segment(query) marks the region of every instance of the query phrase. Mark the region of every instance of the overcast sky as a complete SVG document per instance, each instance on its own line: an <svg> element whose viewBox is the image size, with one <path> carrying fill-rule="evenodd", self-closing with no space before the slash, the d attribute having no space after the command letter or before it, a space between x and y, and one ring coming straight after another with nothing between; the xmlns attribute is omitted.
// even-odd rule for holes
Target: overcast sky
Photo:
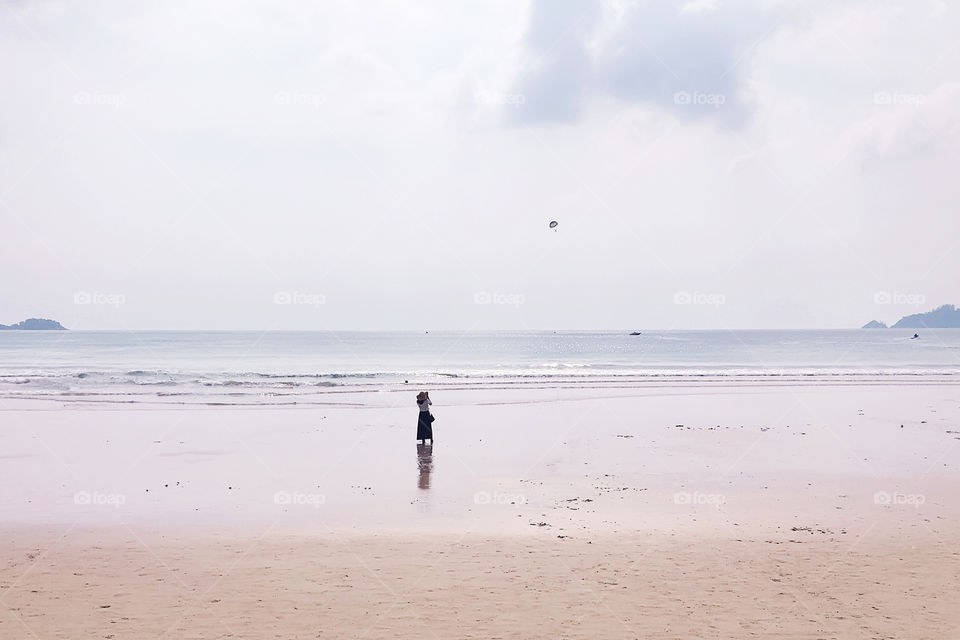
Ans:
<svg viewBox="0 0 960 640"><path fill-rule="evenodd" d="M785 328L854 327L960 301L960 4L923 0L647 1L321 2L37 1L0 3L0 324L43 315L78 329L364 329Z"/></svg>

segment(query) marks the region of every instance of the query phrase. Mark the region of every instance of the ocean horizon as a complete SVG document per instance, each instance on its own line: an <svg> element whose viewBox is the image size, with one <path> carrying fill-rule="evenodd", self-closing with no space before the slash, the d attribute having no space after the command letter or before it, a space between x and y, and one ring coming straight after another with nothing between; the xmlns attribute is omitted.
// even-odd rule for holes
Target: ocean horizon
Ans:
<svg viewBox="0 0 960 640"><path fill-rule="evenodd" d="M297 402L346 387L375 387L405 384L435 387L455 385L625 383L667 379L685 380L799 377L809 379L875 377L960 376L960 329L924 330L921 338L913 339L913 330L843 330L690 330L646 331L638 336L619 331L125 331L7 332L0 334L0 397L79 399L120 402L141 401L211 401L235 403Z"/></svg>

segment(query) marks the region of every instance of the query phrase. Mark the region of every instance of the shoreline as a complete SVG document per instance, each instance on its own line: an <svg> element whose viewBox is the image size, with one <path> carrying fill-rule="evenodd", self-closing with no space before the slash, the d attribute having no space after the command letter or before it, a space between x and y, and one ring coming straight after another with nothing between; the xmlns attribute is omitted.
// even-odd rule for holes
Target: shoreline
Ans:
<svg viewBox="0 0 960 640"><path fill-rule="evenodd" d="M188 390L184 391L149 391L129 389L0 394L0 411L42 409L68 409L75 405L166 407L201 407L258 408L349 406L363 408L384 406L384 402L365 402L372 396L403 397L394 406L406 405L407 395L421 388L454 393L472 392L567 391L602 392L627 391L657 394L662 391L700 393L711 390L720 391L740 390L749 392L758 388L787 389L823 388L960 386L960 375L949 374L903 373L885 375L844 373L827 376L821 375L702 376L696 375L670 377L626 376L615 378L585 376L577 378L547 377L528 380L486 379L473 382L466 379L455 382L372 383L294 387L255 387L247 391ZM355 402L323 401L326 397L355 396ZM636 397L636 392L619 396L605 395L601 397ZM505 400L495 404L511 404Z"/></svg>

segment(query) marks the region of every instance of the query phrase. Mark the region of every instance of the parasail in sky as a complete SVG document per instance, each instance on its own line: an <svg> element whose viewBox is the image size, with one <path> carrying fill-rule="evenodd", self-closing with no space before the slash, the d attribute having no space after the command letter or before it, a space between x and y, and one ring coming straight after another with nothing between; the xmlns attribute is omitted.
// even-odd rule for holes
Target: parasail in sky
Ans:
<svg viewBox="0 0 960 640"><path fill-rule="evenodd" d="M554 229L558 226L558 222L554 220L549 223L549 228Z"/></svg>

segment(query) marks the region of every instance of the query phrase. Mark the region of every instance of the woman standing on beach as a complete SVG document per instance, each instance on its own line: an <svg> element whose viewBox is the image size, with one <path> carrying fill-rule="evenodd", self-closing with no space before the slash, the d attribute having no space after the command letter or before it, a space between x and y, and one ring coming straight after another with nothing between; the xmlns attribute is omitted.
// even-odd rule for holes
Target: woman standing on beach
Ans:
<svg viewBox="0 0 960 640"><path fill-rule="evenodd" d="M417 403L419 407L419 416L417 430L417 440L421 441L425 444L428 439L433 443L432 424L434 418L430 413L431 402L428 392L422 391L417 396Z"/></svg>

